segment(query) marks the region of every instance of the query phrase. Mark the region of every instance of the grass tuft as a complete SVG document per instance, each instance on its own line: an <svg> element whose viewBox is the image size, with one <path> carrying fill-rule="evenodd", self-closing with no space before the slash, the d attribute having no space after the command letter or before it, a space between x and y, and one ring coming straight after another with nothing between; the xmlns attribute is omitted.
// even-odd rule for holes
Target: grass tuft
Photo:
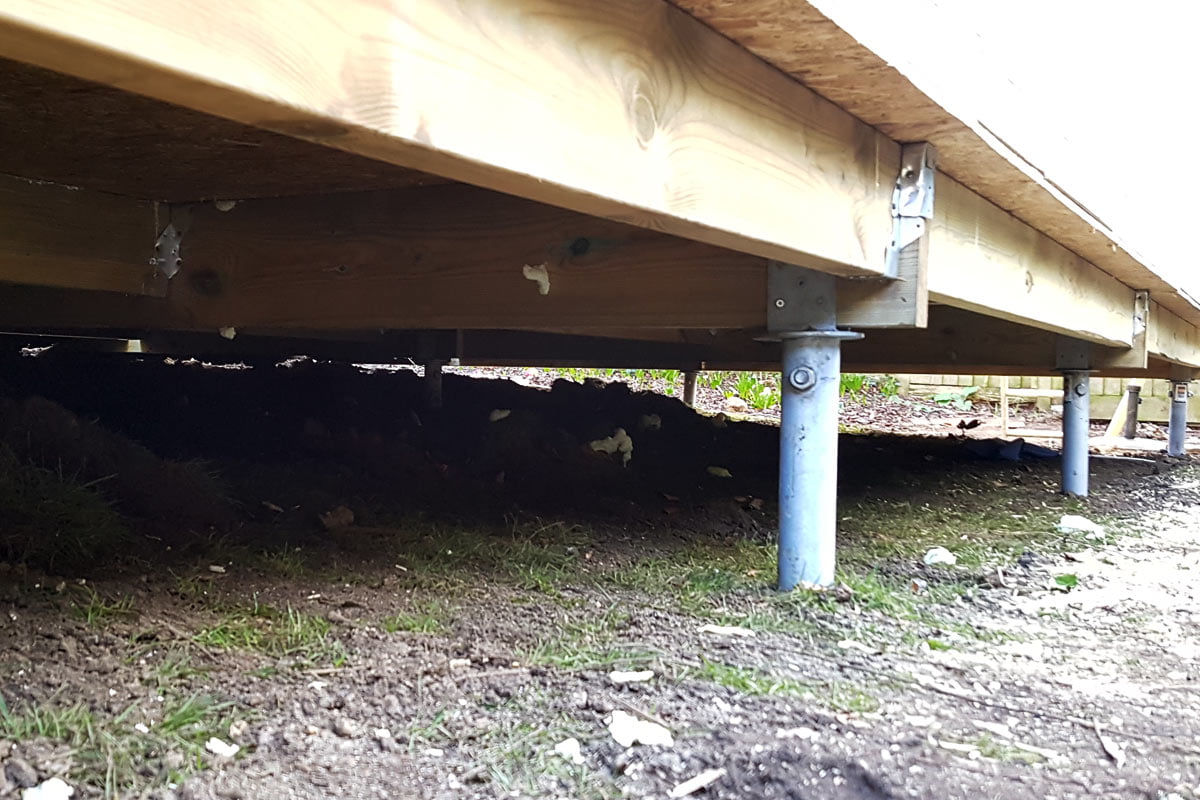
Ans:
<svg viewBox="0 0 1200 800"><path fill-rule="evenodd" d="M61 472L21 462L9 448L0 446L0 558L32 564L50 571L64 571L86 567L96 561L127 552L133 537L127 526L108 501L95 490L100 481L85 483Z"/></svg>
<svg viewBox="0 0 1200 800"><path fill-rule="evenodd" d="M271 606L257 603L250 607L234 609L226 613L221 620L197 634L193 639L201 645L223 649L247 650L276 658L290 658L303 665L325 665L340 666L346 662L347 654L342 644L330 635L331 625L327 620L295 610L289 606L281 611Z"/></svg>

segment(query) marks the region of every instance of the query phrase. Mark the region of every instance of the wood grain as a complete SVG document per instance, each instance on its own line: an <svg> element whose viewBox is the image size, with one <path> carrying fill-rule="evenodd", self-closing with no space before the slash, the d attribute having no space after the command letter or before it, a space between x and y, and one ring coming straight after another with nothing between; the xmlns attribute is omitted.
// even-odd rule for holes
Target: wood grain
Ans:
<svg viewBox="0 0 1200 800"><path fill-rule="evenodd" d="M826 0L814 3L803 0L672 0L675 4L900 143L930 141L938 148L940 169L1020 219L1132 287L1151 290L1159 302L1192 324L1200 324L1200 306L1127 248L1120 236L1048 180L1045 175L975 120L958 118L895 68L841 28L817 6L835 11L848 0Z"/></svg>
<svg viewBox="0 0 1200 800"><path fill-rule="evenodd" d="M1134 292L1122 283L947 176L939 174L936 185L936 214L930 229L929 289L932 300L1106 345L1130 347L1133 333Z"/></svg>
<svg viewBox="0 0 1200 800"><path fill-rule="evenodd" d="M190 8L184 25L156 6L131 0L8 0L0 10L0 52L3 56L386 162L722 246L846 275L880 274L889 230L890 185L898 165L898 145L662 0L531 0L519 4L500 0L417 0L399 5L352 0L334 6L312 0L247 3L219 0Z"/></svg>
<svg viewBox="0 0 1200 800"><path fill-rule="evenodd" d="M165 294L166 283L150 264L158 234L155 204L0 175L0 281L46 286L143 294Z"/></svg>
<svg viewBox="0 0 1200 800"><path fill-rule="evenodd" d="M0 59L0 172L110 193L163 201L246 198L399 187L444 182L438 178L248 126L16 62Z"/></svg>

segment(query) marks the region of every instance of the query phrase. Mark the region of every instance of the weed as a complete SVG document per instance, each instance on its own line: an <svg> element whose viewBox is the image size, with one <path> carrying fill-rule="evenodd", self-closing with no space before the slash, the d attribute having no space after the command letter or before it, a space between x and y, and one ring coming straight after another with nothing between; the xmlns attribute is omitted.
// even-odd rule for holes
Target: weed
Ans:
<svg viewBox="0 0 1200 800"><path fill-rule="evenodd" d="M970 410L974 404L972 398L979 392L980 386L968 386L952 390L948 390L934 394L931 399L938 405L949 406L962 411Z"/></svg>
<svg viewBox="0 0 1200 800"><path fill-rule="evenodd" d="M864 393L868 385L868 376L862 374L852 373L843 373L840 375L839 392L841 396L861 397Z"/></svg>

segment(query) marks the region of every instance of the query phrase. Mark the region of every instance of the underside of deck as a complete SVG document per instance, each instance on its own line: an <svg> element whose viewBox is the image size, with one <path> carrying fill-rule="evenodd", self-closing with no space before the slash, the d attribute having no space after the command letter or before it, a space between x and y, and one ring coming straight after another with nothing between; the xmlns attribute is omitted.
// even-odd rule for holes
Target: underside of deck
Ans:
<svg viewBox="0 0 1200 800"><path fill-rule="evenodd" d="M299 0L247 8L210 3L181 25L146 3L11 0L0 15L0 331L60 337L76 347L181 354L230 357L308 355L359 360L746 369L776 368L797 356L797 337L834 337L844 370L1145 376L1191 381L1200 365L1200 307L1057 187L978 125L958 120L807 3L634 0L597 4L574 0L420 0L395 7L359 0L333 6ZM899 200L915 190L916 213Z"/></svg>

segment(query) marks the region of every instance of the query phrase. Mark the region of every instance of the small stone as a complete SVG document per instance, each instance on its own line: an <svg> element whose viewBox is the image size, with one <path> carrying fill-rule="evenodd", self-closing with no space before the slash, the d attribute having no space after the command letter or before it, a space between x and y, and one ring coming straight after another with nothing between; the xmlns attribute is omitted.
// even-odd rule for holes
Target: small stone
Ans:
<svg viewBox="0 0 1200 800"><path fill-rule="evenodd" d="M35 786L38 781L37 771L27 762L18 758L11 758L4 767L5 774L10 782L19 788L29 788Z"/></svg>
<svg viewBox="0 0 1200 800"><path fill-rule="evenodd" d="M383 703L383 707L386 714L392 717L398 717L403 716L403 708L398 697L392 694L384 696Z"/></svg>
<svg viewBox="0 0 1200 800"><path fill-rule="evenodd" d="M228 733L231 740L239 744L246 745L248 742L249 723L245 720L236 720L230 724Z"/></svg>
<svg viewBox="0 0 1200 800"><path fill-rule="evenodd" d="M354 738L358 735L358 727L353 721L346 717L338 717L334 722L332 728L333 732L339 736L347 739Z"/></svg>
<svg viewBox="0 0 1200 800"><path fill-rule="evenodd" d="M741 398L735 395L733 395L726 399L726 409L730 411L743 413L748 412L750 407L748 402Z"/></svg>

